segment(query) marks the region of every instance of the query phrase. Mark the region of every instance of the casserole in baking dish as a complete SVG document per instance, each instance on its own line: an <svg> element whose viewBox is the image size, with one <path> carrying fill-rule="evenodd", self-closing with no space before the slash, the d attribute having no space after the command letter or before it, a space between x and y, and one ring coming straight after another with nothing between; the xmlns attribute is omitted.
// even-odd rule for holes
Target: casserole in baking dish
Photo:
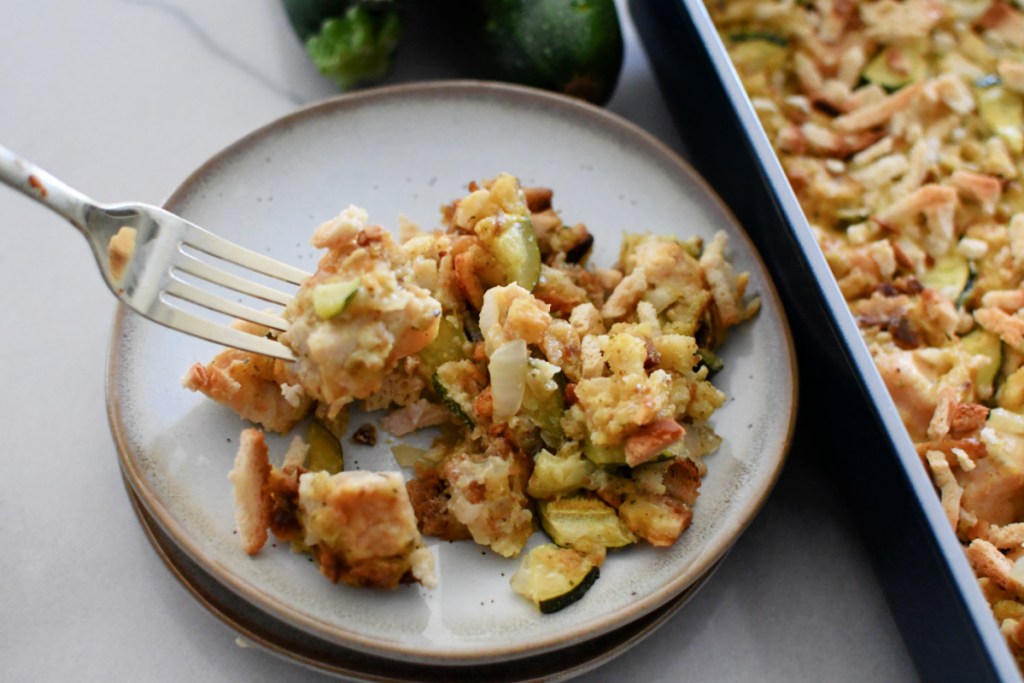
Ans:
<svg viewBox="0 0 1024 683"><path fill-rule="evenodd" d="M1022 269L1014 260L1014 235L1024 229L1018 174L1022 152L1019 74L1024 37L1024 17L1009 4L886 0L860 3L723 2L633 3L634 14L679 117L695 161L753 232L809 333L833 330L891 443L889 453L861 454L861 466L873 471L858 488L874 487L914 501L943 575L956 588L947 594L965 619L958 625L941 619L941 635L962 652L979 651L959 658L965 674L990 666L992 676L1017 678L1003 639L1018 656L1019 588L1013 563L1022 552L1019 539L1010 538L1020 520L1015 420L1019 419L1016 386L1021 344L1014 334ZM868 532L891 565L921 564L921 557L891 562L898 550ZM896 613L914 651L914 630L927 619ZM890 466L899 463L887 480L879 481L879 466ZM923 674L930 667L915 649Z"/></svg>

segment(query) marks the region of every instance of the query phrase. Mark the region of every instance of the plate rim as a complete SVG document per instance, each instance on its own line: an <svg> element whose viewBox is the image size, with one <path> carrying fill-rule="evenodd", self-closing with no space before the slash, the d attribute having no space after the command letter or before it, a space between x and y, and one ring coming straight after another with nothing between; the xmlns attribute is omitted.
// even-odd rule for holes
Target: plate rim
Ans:
<svg viewBox="0 0 1024 683"><path fill-rule="evenodd" d="M127 496L144 535L165 567L190 595L197 602L215 618L261 649L294 664L334 676L377 683L419 683L425 679L424 671L418 669L415 676L386 675L376 670L372 672L338 662L327 654L298 648L287 638L306 638L305 632L281 635L255 620L249 622L232 607L226 599L200 583L193 574L203 574L202 578L230 593L211 575L198 566L192 567L185 565L191 559L178 548L166 546L174 543L151 517L125 477L121 477ZM505 679L503 683L524 683L537 680L554 681L567 680L594 670L621 656L665 625L682 607L696 596L726 560L724 556L679 594L651 612L585 643L589 644L602 638L613 640L607 647L592 655L587 654L577 659L564 659L552 664L542 663L540 669L531 669L526 675ZM480 680L482 673L479 666L447 666L435 663L426 666L436 667L432 680L451 682ZM349 650L343 646L318 639L324 647L337 648L333 655L341 660L347 652L357 656L374 657L363 653ZM521 664L535 657L517 658L513 663ZM282 621L277 624L286 630L292 627ZM551 657L551 653L539 653L537 657ZM418 666L410 662L396 662L410 666Z"/></svg>
<svg viewBox="0 0 1024 683"><path fill-rule="evenodd" d="M673 580L625 608L596 618L561 633L521 643L436 653L401 643L389 643L324 622L266 594L222 566L194 541L149 487L134 459L117 387L123 346L122 329L127 318L136 315L118 303L108 346L106 374L106 398L108 419L123 475L148 512L182 551L231 591L257 608L306 632L375 655L416 662L458 661L463 664L510 660L568 647L608 632L644 616L678 596L711 566L720 561L754 520L778 481L793 442L799 395L799 372L791 328L774 281L753 241L725 203L693 167L666 144L636 124L595 105L558 94L524 86L480 80L444 80L391 85L342 94L308 104L265 123L216 152L190 173L161 204L170 211L200 184L204 176L266 136L320 115L341 115L345 109L372 106L386 100L432 96L501 97L539 104L573 117L612 128L650 149L656 162L668 164L691 181L733 227L735 236L742 240L768 291L760 292L762 307L770 305L779 320L790 388L786 396L789 413L774 465L757 495L741 503L731 532L718 534L701 553L702 561L686 566L680 575L690 580Z"/></svg>

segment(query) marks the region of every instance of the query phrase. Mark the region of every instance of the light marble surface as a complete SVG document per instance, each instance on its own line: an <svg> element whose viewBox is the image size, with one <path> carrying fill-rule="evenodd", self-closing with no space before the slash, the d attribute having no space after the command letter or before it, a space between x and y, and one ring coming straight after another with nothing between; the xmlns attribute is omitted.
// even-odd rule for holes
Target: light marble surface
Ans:
<svg viewBox="0 0 1024 683"><path fill-rule="evenodd" d="M4 466L0 475L0 680L256 681L312 680L324 677L255 648L238 648L234 633L192 600L152 551L125 496L105 413L104 364L114 300L102 285L85 244L63 221L17 194L0 187L0 306L5 324L0 341L0 371L9 390L0 401L6 429ZM246 132L298 107L335 93L308 63L276 0L5 0L0 7L0 142L101 200L133 199L158 203L198 164ZM683 611L632 651L580 679L590 681L693 681L912 680L916 675L846 510L804 443L798 445L768 504L713 578ZM609 108L639 123L677 149L681 146L626 15L628 48L624 75ZM424 60L428 42L414 35L392 80L465 75L454 52L441 50Z"/></svg>

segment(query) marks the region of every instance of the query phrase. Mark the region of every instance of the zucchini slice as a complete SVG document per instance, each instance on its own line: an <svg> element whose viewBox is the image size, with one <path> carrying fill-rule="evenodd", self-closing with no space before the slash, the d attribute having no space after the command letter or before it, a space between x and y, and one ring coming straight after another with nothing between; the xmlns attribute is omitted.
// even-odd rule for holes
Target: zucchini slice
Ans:
<svg viewBox="0 0 1024 683"><path fill-rule="evenodd" d="M729 48L729 53L737 69L742 73L750 71L754 69L771 71L780 69L785 65L789 52L787 47L773 39L753 38L740 41L733 41Z"/></svg>
<svg viewBox="0 0 1024 683"><path fill-rule="evenodd" d="M1024 105L1019 95L1009 91L999 85L994 85L990 87L975 89L975 97L980 117L991 131L1003 139L1014 153L1019 154L1024 150L1024 131L1022 127L1024 123Z"/></svg>
<svg viewBox="0 0 1024 683"><path fill-rule="evenodd" d="M344 469L343 450L340 441L327 427L318 420L310 420L307 430L306 437L309 447L306 458L305 468L311 471L325 471L331 474L336 474Z"/></svg>
<svg viewBox="0 0 1024 683"><path fill-rule="evenodd" d="M541 257L538 243L529 216L514 216L495 239L492 246L495 258L505 274L509 282L515 282L528 291L532 291L539 281L541 269Z"/></svg>
<svg viewBox="0 0 1024 683"><path fill-rule="evenodd" d="M467 338L457 316L453 315L443 316L439 324L438 333L434 340L419 352L420 369L424 377L431 377L441 365L447 362L461 360L466 357L465 349Z"/></svg>
<svg viewBox="0 0 1024 683"><path fill-rule="evenodd" d="M978 370L976 378L979 393L982 397L991 396L993 389L993 383L1002 365L1002 343L998 335L981 328L977 328L960 339L964 349L975 355L984 355L990 359L989 365Z"/></svg>
<svg viewBox="0 0 1024 683"><path fill-rule="evenodd" d="M311 293L314 310L318 318L325 321L335 318L345 310L360 288L360 278L355 278L347 280L333 281L317 285L313 288Z"/></svg>
<svg viewBox="0 0 1024 683"><path fill-rule="evenodd" d="M598 445L588 441L583 444L583 453L590 461L599 466L607 468L613 468L626 465L626 459L624 446L620 445Z"/></svg>
<svg viewBox="0 0 1024 683"><path fill-rule="evenodd" d="M556 455L542 448L534 457L534 466L527 487L527 492L533 499L546 499L571 493L585 486L596 472L596 467L589 459L585 458L579 453L560 454Z"/></svg>
<svg viewBox="0 0 1024 683"><path fill-rule="evenodd" d="M477 371L471 360L444 362L434 373L432 379L433 387L444 404L451 412L471 429L475 428L473 405L476 395L479 390L477 386Z"/></svg>
<svg viewBox="0 0 1024 683"><path fill-rule="evenodd" d="M698 368L704 366L708 368L708 372L707 376L709 378L724 369L724 363L719 356L710 350L703 348L698 348L697 355L700 359L697 365Z"/></svg>
<svg viewBox="0 0 1024 683"><path fill-rule="evenodd" d="M955 252L951 252L937 259L933 267L920 276L919 281L927 287L938 290L945 297L952 302L956 303L966 288L971 276L971 267L966 258Z"/></svg>
<svg viewBox="0 0 1024 683"><path fill-rule="evenodd" d="M869 62L862 73L864 79L879 86L891 92L923 78L927 69L926 61L920 52L905 46L890 45L884 48Z"/></svg>
<svg viewBox="0 0 1024 683"><path fill-rule="evenodd" d="M564 374L559 370L551 378L550 365L529 357L526 386L521 412L540 430L541 439L547 447L556 450L560 448L564 440L564 432L561 421L565 412L564 389L566 382ZM548 380L550 378L554 383L553 388Z"/></svg>
<svg viewBox="0 0 1024 683"><path fill-rule="evenodd" d="M593 463L604 469L613 470L620 467L628 466L624 445L597 445L588 441L583 443L583 454ZM677 455L672 452L671 446L665 451L647 462L656 462L673 458Z"/></svg>
<svg viewBox="0 0 1024 683"><path fill-rule="evenodd" d="M551 500L539 500L538 509L542 526L544 530L558 546L574 548L585 551L595 543L606 548L619 548L636 542L636 537L618 516L616 510L595 496L589 495L581 495Z"/></svg>
<svg viewBox="0 0 1024 683"><path fill-rule="evenodd" d="M561 548L551 543L534 547L523 559L519 568L511 578L510 583L513 590L533 602L543 614L550 614L561 610L582 598L599 577L599 567L585 554L569 548Z"/></svg>

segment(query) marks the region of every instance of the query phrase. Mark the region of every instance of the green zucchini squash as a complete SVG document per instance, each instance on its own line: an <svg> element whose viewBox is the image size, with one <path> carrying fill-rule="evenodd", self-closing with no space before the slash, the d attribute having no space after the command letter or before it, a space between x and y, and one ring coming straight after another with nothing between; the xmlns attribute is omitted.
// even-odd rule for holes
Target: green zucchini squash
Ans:
<svg viewBox="0 0 1024 683"><path fill-rule="evenodd" d="M323 424L318 419L312 419L307 427L306 440L309 446L304 467L311 471L326 471L331 474L336 474L344 469L343 449L339 439Z"/></svg>
<svg viewBox="0 0 1024 683"><path fill-rule="evenodd" d="M535 234L529 216L515 216L505 225L492 244L494 256L509 282L514 282L531 292L536 286L540 278L541 268L541 255Z"/></svg>
<svg viewBox="0 0 1024 683"><path fill-rule="evenodd" d="M347 280L336 280L317 285L312 289L311 296L315 314L322 320L330 320L343 313L360 289L360 278L354 278Z"/></svg>
<svg viewBox="0 0 1024 683"><path fill-rule="evenodd" d="M545 499L570 494L587 485L596 472L596 467L589 459L585 458L578 452L553 454L543 448L534 457L534 466L528 483L527 492L534 499Z"/></svg>
<svg viewBox="0 0 1024 683"><path fill-rule="evenodd" d="M560 92L601 104L609 99L618 80L624 52L621 30L614 0L481 0L478 9L482 15L481 35L483 47L483 56L495 77Z"/></svg>
<svg viewBox="0 0 1024 683"><path fill-rule="evenodd" d="M443 364L434 372L432 379L432 385L444 405L459 419L472 429L476 426L473 407L476 394L479 388L475 386L477 374L476 368L470 360L450 361Z"/></svg>
<svg viewBox="0 0 1024 683"><path fill-rule="evenodd" d="M626 465L626 459L624 447L621 445L598 445L586 440L583 446L583 454L592 462L596 465L606 468L613 468Z"/></svg>
<svg viewBox="0 0 1024 683"><path fill-rule="evenodd" d="M986 356L990 361L987 366L978 370L976 378L979 393L991 395L995 379L1000 370L1002 363L1002 343L998 335L978 327L960 339L964 349L973 354Z"/></svg>
<svg viewBox="0 0 1024 683"><path fill-rule="evenodd" d="M636 537L619 517L616 510L594 495L581 495L549 500L542 500L537 504L542 527L556 545L585 551L595 544L608 548L619 548L636 542Z"/></svg>
<svg viewBox="0 0 1024 683"><path fill-rule="evenodd" d="M461 360L466 358L467 337L457 315L445 315L440 321L437 335L433 341L418 353L420 362L419 371L426 377L432 377L438 368L447 362Z"/></svg>
<svg viewBox="0 0 1024 683"><path fill-rule="evenodd" d="M552 544L546 544L532 548L523 559L519 568L511 578L510 584L514 591L532 601L542 613L548 614L560 611L582 598L600 576L599 568L588 555L569 548L562 548Z"/></svg>
<svg viewBox="0 0 1024 683"><path fill-rule="evenodd" d="M926 75L927 65L923 56L919 51L905 46L888 46L879 51L863 70L862 75L865 80L880 86L886 90L892 92L904 86L922 79Z"/></svg>

